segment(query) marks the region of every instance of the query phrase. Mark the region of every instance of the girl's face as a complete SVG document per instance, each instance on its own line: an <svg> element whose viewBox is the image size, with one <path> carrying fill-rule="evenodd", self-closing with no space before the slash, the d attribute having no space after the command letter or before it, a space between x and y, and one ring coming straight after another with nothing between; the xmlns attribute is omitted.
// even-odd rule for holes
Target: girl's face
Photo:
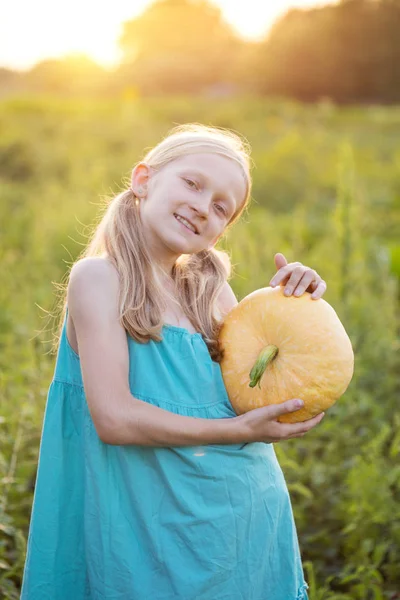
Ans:
<svg viewBox="0 0 400 600"><path fill-rule="evenodd" d="M132 175L132 188L136 196L140 198L139 210L142 223L151 254L169 273L180 254L189 254L213 247L223 232L234 214L244 201L246 192L246 182L240 166L232 160L220 155L203 152L178 158L156 171L143 162L139 163L134 169ZM196 230L196 234L177 219L177 215L189 220ZM140 186L143 191L138 193Z"/></svg>

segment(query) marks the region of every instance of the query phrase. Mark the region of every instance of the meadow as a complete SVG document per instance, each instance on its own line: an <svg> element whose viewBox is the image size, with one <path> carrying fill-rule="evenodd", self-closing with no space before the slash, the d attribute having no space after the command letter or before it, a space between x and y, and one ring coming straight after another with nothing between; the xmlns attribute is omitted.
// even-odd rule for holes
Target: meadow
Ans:
<svg viewBox="0 0 400 600"><path fill-rule="evenodd" d="M273 255L281 251L290 262L297 261L316 269L329 286L323 298L333 306L352 340L355 356L355 375L345 395L328 411L322 423L305 436L274 445L287 481L297 526L310 600L400 600L400 338L399 334L400 270L400 108L373 106L339 108L327 101L307 106L286 100L245 97L222 99L171 97L85 101L42 98L14 98L0 102L0 482L0 598L16 600L19 596L44 409L55 362L52 343L57 288L83 248L104 202L122 189L133 165L175 124L193 121L230 128L245 135L253 150L253 198L246 214L217 246L230 252L234 270L231 284L239 300L252 291L267 285L275 270Z"/></svg>

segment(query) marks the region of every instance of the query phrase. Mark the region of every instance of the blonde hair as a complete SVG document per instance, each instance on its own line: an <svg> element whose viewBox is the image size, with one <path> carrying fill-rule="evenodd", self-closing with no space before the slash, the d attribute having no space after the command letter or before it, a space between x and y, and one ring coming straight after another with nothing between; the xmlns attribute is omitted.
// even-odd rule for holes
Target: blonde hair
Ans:
<svg viewBox="0 0 400 600"><path fill-rule="evenodd" d="M162 341L162 312L166 307L164 300L166 293L147 248L135 196L130 186L110 201L88 244L78 258L107 255L118 271L120 280L119 313L120 322L132 338L141 344L151 340ZM222 356L218 341L219 330L222 324L216 301L223 285L230 277L232 272L230 257L226 252L213 248L196 253L180 255L171 271L177 303L189 320L202 335L214 362L221 362ZM238 220L250 201L252 183L250 171L250 146L245 138L229 130L195 123L175 126L157 145L147 152L142 161L157 171L173 160L186 155L204 152L219 154L236 162L240 167L246 182L246 194L242 204L238 207L225 229L224 234ZM66 300L64 295L64 307L59 326L58 340L60 336L66 310Z"/></svg>

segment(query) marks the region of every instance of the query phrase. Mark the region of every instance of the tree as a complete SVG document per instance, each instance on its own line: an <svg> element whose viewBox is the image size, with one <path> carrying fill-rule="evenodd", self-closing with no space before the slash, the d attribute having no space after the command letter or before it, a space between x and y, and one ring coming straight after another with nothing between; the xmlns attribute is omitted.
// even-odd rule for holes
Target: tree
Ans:
<svg viewBox="0 0 400 600"><path fill-rule="evenodd" d="M215 83L229 82L233 66L242 46L241 40L235 36L231 28L223 19L220 9L205 0L158 0L152 4L138 17L125 23L119 42L123 53L123 63L122 68L127 77L132 78L144 92L193 92Z"/></svg>
<svg viewBox="0 0 400 600"><path fill-rule="evenodd" d="M38 63L27 72L25 77L29 89L40 92L73 95L77 93L92 93L103 86L103 80L105 76L105 70L89 58L83 55L76 54L57 59L50 59L44 60Z"/></svg>
<svg viewBox="0 0 400 600"><path fill-rule="evenodd" d="M276 23L265 42L260 45L254 67L259 76L258 85L261 93L287 95L306 101L313 101L323 97L329 97L339 102L391 102L400 100L400 71L398 67L400 56L400 39L399 33L400 13L400 0L344 0L338 5L330 5L310 10L291 10Z"/></svg>

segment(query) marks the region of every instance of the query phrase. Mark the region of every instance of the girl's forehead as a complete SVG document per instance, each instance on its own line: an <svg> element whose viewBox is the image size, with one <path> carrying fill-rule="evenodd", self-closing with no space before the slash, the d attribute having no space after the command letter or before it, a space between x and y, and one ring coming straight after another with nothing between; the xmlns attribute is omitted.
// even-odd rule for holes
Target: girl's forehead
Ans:
<svg viewBox="0 0 400 600"><path fill-rule="evenodd" d="M226 184L242 187L243 184L246 185L243 169L236 161L228 157L219 154L215 154L209 153L190 154L174 160L169 164L171 171L175 173L184 172L190 172L199 176L209 181L222 181Z"/></svg>
<svg viewBox="0 0 400 600"><path fill-rule="evenodd" d="M222 164L227 167L232 166L232 167L236 164L231 158L218 154L210 152L199 152L197 153L191 153L184 156L179 157L173 161L172 161L171 165L180 166L200 166L211 169L220 168Z"/></svg>

